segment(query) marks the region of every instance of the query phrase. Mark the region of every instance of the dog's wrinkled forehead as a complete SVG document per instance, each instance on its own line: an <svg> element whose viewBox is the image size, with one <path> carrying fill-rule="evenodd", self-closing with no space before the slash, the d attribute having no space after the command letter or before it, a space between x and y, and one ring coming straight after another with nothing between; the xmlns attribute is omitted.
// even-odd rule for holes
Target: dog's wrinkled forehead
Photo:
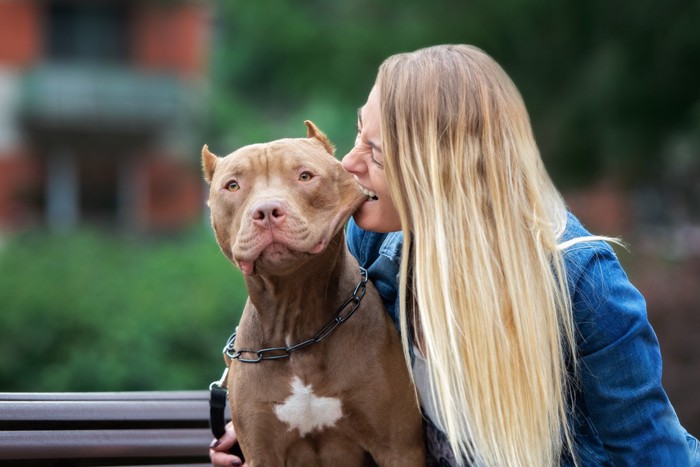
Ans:
<svg viewBox="0 0 700 467"><path fill-rule="evenodd" d="M308 170L315 171L319 175L326 174L338 168L340 162L324 150L320 143L314 140L306 138L296 138L278 140L268 143L254 144L240 148L222 159L216 171L215 178L223 178L248 174L259 176L265 174L272 176L281 176L299 170Z"/></svg>

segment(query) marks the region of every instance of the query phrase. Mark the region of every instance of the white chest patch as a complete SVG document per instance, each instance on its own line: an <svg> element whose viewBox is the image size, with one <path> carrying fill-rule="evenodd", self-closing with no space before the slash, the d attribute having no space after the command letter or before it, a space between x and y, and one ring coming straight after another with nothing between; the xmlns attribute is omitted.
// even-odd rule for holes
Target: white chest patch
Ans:
<svg viewBox="0 0 700 467"><path fill-rule="evenodd" d="M292 394L281 404L275 405L275 413L279 420L290 425L290 430L297 429L302 437L316 429L321 430L327 427L333 427L342 416L341 402L339 398L319 397L313 394L311 385L304 385L299 376L294 376L291 383Z"/></svg>

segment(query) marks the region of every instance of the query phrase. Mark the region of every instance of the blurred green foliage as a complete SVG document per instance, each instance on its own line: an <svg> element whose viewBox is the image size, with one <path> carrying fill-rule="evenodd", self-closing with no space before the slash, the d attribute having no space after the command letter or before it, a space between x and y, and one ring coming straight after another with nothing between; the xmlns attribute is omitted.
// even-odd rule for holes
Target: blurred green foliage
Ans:
<svg viewBox="0 0 700 467"><path fill-rule="evenodd" d="M131 238L102 231L85 229L65 236L36 233L10 239L0 251L0 295L3 307L0 316L0 391L88 391L202 389L219 376L224 367L220 351L239 318L246 296L241 274L222 256L210 230L200 227L172 238Z"/></svg>
<svg viewBox="0 0 700 467"><path fill-rule="evenodd" d="M693 0L639 0L634 2L529 0L380 0L260 0L253 2L218 0L214 18L216 27L210 136L215 152L226 153L244 144L303 134L303 119L311 119L335 141L341 156L352 147L356 108L364 103L381 61L390 54L441 43L471 43L484 49L507 70L524 96L543 155L556 182L562 187L583 185L606 174L629 186L648 182L675 162L668 152L680 141L691 146L697 159L700 155L700 64L700 3Z"/></svg>

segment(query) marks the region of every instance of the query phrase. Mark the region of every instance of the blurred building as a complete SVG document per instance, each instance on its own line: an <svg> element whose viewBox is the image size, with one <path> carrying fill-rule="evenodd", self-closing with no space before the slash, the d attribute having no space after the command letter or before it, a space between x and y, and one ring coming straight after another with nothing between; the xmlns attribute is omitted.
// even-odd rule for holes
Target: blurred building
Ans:
<svg viewBox="0 0 700 467"><path fill-rule="evenodd" d="M82 222L94 222L136 229L163 229L179 227L200 215L202 202L199 172L193 169L198 158L188 153L197 130L199 97L203 89L208 41L208 6L201 0L0 0L0 230L14 230L43 224L54 230L67 230Z"/></svg>

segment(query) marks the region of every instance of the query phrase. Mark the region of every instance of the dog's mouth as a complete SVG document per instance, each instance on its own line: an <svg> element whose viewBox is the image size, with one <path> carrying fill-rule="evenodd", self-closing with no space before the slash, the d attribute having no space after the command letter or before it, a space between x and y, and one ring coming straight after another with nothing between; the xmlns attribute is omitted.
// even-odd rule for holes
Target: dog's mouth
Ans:
<svg viewBox="0 0 700 467"><path fill-rule="evenodd" d="M273 240L265 246L260 249L257 254L248 258L238 260L237 263L242 272L247 275L255 273L257 264L264 264L268 268L273 267L281 267L288 263L297 263L299 256L315 255L323 251L327 245L327 241L322 239L308 251L296 248L292 245L286 242Z"/></svg>
<svg viewBox="0 0 700 467"><path fill-rule="evenodd" d="M279 261L288 257L299 253L283 243L273 242L261 251L258 259L274 262Z"/></svg>
<svg viewBox="0 0 700 467"><path fill-rule="evenodd" d="M242 272L247 275L253 274L257 263L274 264L295 253L287 246L276 242L272 242L261 250L258 255L249 259L239 260L238 264Z"/></svg>

